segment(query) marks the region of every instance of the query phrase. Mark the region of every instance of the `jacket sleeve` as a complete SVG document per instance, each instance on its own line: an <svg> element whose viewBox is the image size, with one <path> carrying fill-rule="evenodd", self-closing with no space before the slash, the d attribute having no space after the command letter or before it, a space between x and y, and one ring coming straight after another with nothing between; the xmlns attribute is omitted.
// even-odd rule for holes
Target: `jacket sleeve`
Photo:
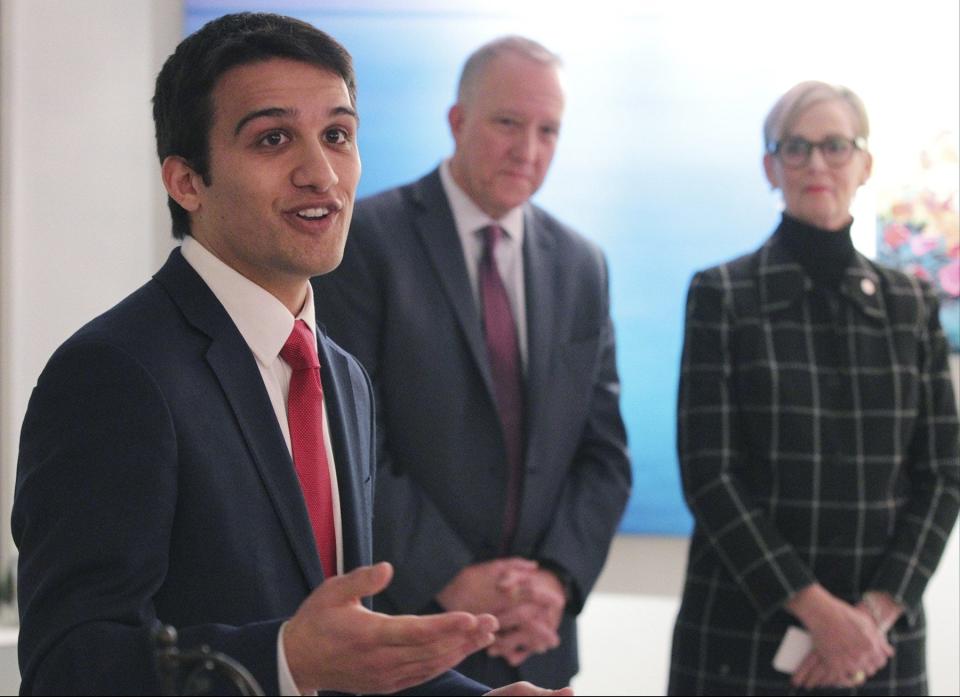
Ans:
<svg viewBox="0 0 960 697"><path fill-rule="evenodd" d="M603 320L588 415L562 489L558 506L551 525L537 551L538 559L554 563L570 575L571 587L568 612L579 613L601 571L630 493L632 476L627 449L627 438L619 407L620 384L617 370L614 329L610 316L605 264L601 258L603 294L601 300Z"/></svg>
<svg viewBox="0 0 960 697"><path fill-rule="evenodd" d="M730 349L736 321L729 292L730 284L725 267L695 274L688 295L678 403L678 446L684 494L699 529L708 539L717 556L754 605L761 616L768 616L780 608L793 594L814 582L812 572L780 534L761 508L753 501L745 484L745 453L740 445L740 424L734 379L736 358Z"/></svg>
<svg viewBox="0 0 960 697"><path fill-rule="evenodd" d="M920 344L918 374L917 418L913 437L909 445L905 465L910 483L909 501L897 514L897 524L885 557L870 585L871 589L886 591L907 609L908 616L915 617L925 588L939 562L960 508L960 449L957 413L948 364L948 343L940 325L937 299L927 285L917 288Z"/></svg>

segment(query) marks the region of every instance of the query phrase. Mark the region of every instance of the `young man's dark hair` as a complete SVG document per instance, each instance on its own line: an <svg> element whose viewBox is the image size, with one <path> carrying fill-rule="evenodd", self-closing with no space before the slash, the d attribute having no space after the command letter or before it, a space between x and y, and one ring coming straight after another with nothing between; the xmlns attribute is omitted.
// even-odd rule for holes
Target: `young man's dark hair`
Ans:
<svg viewBox="0 0 960 697"><path fill-rule="evenodd" d="M182 42L167 60L157 78L153 103L158 157L161 163L170 155L183 157L208 186L211 182L208 158L208 137L213 118L212 93L218 81L225 72L237 66L275 58L285 58L315 65L341 77L346 84L352 105L356 106L356 83L350 53L331 36L302 21L274 14L258 13L239 13L225 16L210 22ZM181 239L190 233L189 214L169 196L174 238Z"/></svg>

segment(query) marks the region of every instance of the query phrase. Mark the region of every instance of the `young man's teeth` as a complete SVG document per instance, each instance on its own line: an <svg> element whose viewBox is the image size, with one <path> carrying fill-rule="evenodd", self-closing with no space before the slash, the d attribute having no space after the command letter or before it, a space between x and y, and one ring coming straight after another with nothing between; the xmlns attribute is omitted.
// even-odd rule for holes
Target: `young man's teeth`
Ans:
<svg viewBox="0 0 960 697"><path fill-rule="evenodd" d="M325 208L314 208L300 211L296 214L300 217L307 219L315 219L324 217L330 212Z"/></svg>

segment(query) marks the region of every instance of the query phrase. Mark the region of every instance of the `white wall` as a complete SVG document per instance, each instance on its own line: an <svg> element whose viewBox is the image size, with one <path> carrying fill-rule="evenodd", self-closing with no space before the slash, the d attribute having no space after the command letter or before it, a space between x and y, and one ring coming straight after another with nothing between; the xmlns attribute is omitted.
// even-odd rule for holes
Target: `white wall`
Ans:
<svg viewBox="0 0 960 697"><path fill-rule="evenodd" d="M180 0L0 0L0 476L0 552L5 558L12 549L7 522L19 428L31 388L51 351L81 324L141 284L155 270L169 247L167 218L154 155L149 101L156 72L180 36ZM586 609L583 621L583 671L575 684L582 694L659 694L665 689L670 635L684 568L685 539L625 537L617 539L609 565ZM957 537L954 533L947 556L929 590L931 688L938 694L960 694L957 658L960 627ZM0 631L0 693L14 693L19 683L11 631Z"/></svg>

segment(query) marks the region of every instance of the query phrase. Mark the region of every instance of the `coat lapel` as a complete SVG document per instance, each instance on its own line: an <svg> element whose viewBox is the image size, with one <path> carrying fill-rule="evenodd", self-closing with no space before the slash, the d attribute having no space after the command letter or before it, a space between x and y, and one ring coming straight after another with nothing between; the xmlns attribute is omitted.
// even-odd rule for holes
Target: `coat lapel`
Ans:
<svg viewBox="0 0 960 697"><path fill-rule="evenodd" d="M541 406L544 399L549 398L549 384L548 379L556 338L553 333L555 300L558 296L554 286L559 278L555 268L552 239L542 227L538 225L532 208L527 205L524 216L524 245L523 249L528 333L528 346L526 386L526 453L533 452L534 441L540 431L537 415L546 412Z"/></svg>
<svg viewBox="0 0 960 697"><path fill-rule="evenodd" d="M761 309L766 314L778 312L790 307L814 287L813 282L805 272L801 264L795 260L778 234L774 233L758 251L758 273ZM886 318L886 311L881 290L880 278L867 259L857 252L846 271L838 290L844 296L868 318L883 322Z"/></svg>
<svg viewBox="0 0 960 697"><path fill-rule="evenodd" d="M366 461L359 449L371 437L362 435L357 416L358 410L347 361L343 354L330 348L325 336L318 332L317 340L328 425L336 467L340 505L344 567L346 571L370 563L369 553L365 552L371 545L369 526L371 512L364 492L368 473L360 466Z"/></svg>
<svg viewBox="0 0 960 697"><path fill-rule="evenodd" d="M760 304L761 311L767 315L788 309L812 288L812 282L805 276L802 266L792 258L779 237L775 233L762 245L757 254L757 269Z"/></svg>
<svg viewBox="0 0 960 697"><path fill-rule="evenodd" d="M236 418L239 430L246 443L252 459L302 570L308 587L313 588L322 581L323 576L299 482L288 450L253 355L226 311L202 280L183 258L177 248L155 278L167 291L191 324L211 339L205 358L220 384L226 399Z"/></svg>
<svg viewBox="0 0 960 697"><path fill-rule="evenodd" d="M482 333L480 316L469 281L469 277L454 219L440 180L439 172L436 170L410 187L409 192L419 212L415 217L414 224L435 273L448 297L471 353L490 396L494 400L494 387Z"/></svg>
<svg viewBox="0 0 960 697"><path fill-rule="evenodd" d="M475 303L455 222L436 170L410 187L410 195L419 212L414 222L432 267L450 301L475 363L482 376L492 404L496 405L494 388L481 326L479 311ZM527 204L524 211L524 269L527 312L528 353L525 396L527 420L526 450L530 451L534 437L539 430L536 415L545 412L540 406L548 396L548 379L555 341L553 335L556 273L552 239L538 222L533 208Z"/></svg>
<svg viewBox="0 0 960 697"><path fill-rule="evenodd" d="M860 253L856 253L853 261L847 269L845 277L840 287L840 292L845 296L867 317L877 322L885 322L887 317L881 280L868 259Z"/></svg>

